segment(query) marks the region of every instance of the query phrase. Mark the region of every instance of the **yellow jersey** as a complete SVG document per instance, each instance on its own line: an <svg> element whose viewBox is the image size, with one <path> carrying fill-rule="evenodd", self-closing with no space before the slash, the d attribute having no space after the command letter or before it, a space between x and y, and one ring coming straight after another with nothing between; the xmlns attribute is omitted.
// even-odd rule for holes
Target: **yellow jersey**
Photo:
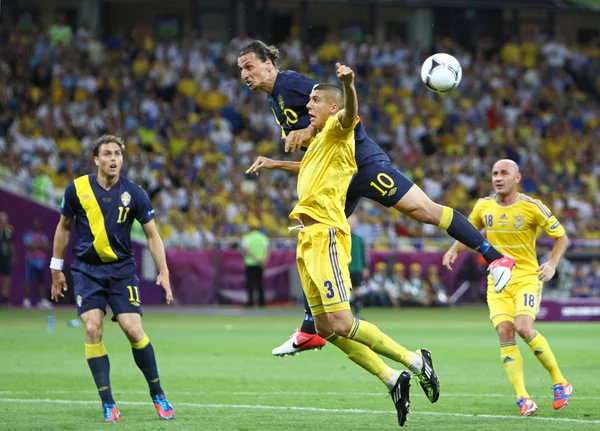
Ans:
<svg viewBox="0 0 600 431"><path fill-rule="evenodd" d="M347 190L352 179L357 170L355 151L354 128L359 121L358 116L351 127L344 128L336 115L328 118L323 129L314 137L302 159L300 166L297 184L298 203L289 215L290 219L298 218L302 213L317 221L334 227L345 233L350 234L350 229L344 210Z"/></svg>
<svg viewBox="0 0 600 431"><path fill-rule="evenodd" d="M546 206L541 201L520 193L515 203L504 207L498 203L494 194L478 201L469 217L469 221L480 230L485 228L488 241L502 253L514 258L517 266L512 272L511 284L525 277L536 276L536 271L539 266L535 247L538 228L542 229L552 238L558 238L565 235L565 231L561 224Z"/></svg>

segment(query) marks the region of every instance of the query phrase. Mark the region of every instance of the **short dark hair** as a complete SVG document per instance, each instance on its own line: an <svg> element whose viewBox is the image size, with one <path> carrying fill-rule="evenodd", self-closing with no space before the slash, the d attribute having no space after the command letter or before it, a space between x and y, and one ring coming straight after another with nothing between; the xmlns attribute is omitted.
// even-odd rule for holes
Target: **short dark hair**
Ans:
<svg viewBox="0 0 600 431"><path fill-rule="evenodd" d="M263 42L259 40L255 40L245 45L240 49L238 54L238 58L246 54L250 53L254 53L261 62L266 62L269 58L276 68L277 66L277 61L279 58L279 51L274 45L268 46Z"/></svg>
<svg viewBox="0 0 600 431"><path fill-rule="evenodd" d="M123 140L119 137L115 135L111 135L105 134L100 137L95 143L92 150L94 155L92 156L97 157L99 154L100 147L105 144L111 143L115 143L119 145L123 154L125 151L125 146Z"/></svg>
<svg viewBox="0 0 600 431"><path fill-rule="evenodd" d="M313 91L317 90L324 91L330 93L333 97L335 101L339 106L340 110L344 108L344 94L343 90L339 86L332 84L322 83L324 84L317 84L313 87Z"/></svg>

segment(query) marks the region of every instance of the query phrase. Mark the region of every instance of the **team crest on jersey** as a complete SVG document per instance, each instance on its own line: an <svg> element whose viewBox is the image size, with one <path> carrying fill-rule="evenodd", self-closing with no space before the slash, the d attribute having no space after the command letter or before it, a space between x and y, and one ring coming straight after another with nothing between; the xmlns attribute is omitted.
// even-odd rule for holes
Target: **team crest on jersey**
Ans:
<svg viewBox="0 0 600 431"><path fill-rule="evenodd" d="M81 307L82 303L82 297L79 295L77 295L76 300L77 305L80 307Z"/></svg>
<svg viewBox="0 0 600 431"><path fill-rule="evenodd" d="M279 95L278 98L278 104L281 110L285 110L284 109L285 106L284 101L281 95Z"/></svg>
<svg viewBox="0 0 600 431"><path fill-rule="evenodd" d="M524 224L524 216L520 215L516 216L515 216L513 225L516 229L520 229Z"/></svg>
<svg viewBox="0 0 600 431"><path fill-rule="evenodd" d="M128 192L124 192L121 196L121 200L124 206L128 206L131 200L131 196Z"/></svg>

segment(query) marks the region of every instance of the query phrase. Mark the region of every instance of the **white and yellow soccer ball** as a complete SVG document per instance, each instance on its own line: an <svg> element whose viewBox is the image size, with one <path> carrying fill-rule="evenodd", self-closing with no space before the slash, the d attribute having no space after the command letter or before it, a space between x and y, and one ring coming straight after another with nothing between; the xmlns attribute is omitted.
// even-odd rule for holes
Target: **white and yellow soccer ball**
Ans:
<svg viewBox="0 0 600 431"><path fill-rule="evenodd" d="M462 78L462 69L457 59L451 55L444 53L436 53L425 60L421 69L421 78L426 87L432 91L438 93L445 93L449 92L458 86Z"/></svg>

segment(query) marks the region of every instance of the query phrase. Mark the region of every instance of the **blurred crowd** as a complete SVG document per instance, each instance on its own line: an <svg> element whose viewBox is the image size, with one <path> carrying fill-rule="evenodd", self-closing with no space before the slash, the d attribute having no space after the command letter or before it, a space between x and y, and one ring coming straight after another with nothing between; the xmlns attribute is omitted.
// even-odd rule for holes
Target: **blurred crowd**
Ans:
<svg viewBox="0 0 600 431"><path fill-rule="evenodd" d="M292 156L283 154L280 130L263 93L251 93L239 79L236 63L238 48L252 39L242 34L227 43L201 39L193 31L176 38L138 31L129 34L99 35L84 25L71 29L60 15L53 26L43 29L34 23L4 20L0 26L0 180L7 187L26 190L35 200L57 205L67 184L77 176L94 171L89 148L101 133L121 134L126 142L125 175L145 187L152 201L166 245L183 249L210 247L217 238L241 236L251 223L259 223L270 237L288 237L288 214L295 200L295 180L288 174L274 171L248 177L244 172L258 155L279 158ZM439 96L428 91L419 79L420 64L431 52L395 37L382 45L375 44L367 34L338 32L330 34L322 45L314 47L302 42L295 29L281 45L281 69L292 69L312 76L322 82L335 80L333 63L341 60L356 70L361 117L370 136L384 148L395 164L434 200L468 213L476 199L491 193L490 168L499 156L517 160L523 173L522 191L543 200L553 210L572 237L600 238L600 193L598 181L600 174L600 112L595 85L588 72L597 67L600 54L598 40L582 45L570 45L534 35L526 41L513 40L500 46L482 38L473 53L446 39L438 39L432 51L453 53L465 69L460 86L451 95ZM357 212L357 230L381 249L398 237L445 237L443 230L414 222L365 199Z"/></svg>
<svg viewBox="0 0 600 431"><path fill-rule="evenodd" d="M572 296L580 298L600 297L600 261L595 260L589 265L577 264L574 268L574 274L572 274L573 283L572 290Z"/></svg>
<svg viewBox="0 0 600 431"><path fill-rule="evenodd" d="M450 301L446 293L446 289L439 274L439 266L434 264L429 265L425 276L422 275L422 265L415 262L410 265L407 272L404 264L399 262L394 263L389 269L387 262L377 262L374 267L374 272L366 282L353 289L353 294L358 302L364 306L389 307L414 306L450 306Z"/></svg>

